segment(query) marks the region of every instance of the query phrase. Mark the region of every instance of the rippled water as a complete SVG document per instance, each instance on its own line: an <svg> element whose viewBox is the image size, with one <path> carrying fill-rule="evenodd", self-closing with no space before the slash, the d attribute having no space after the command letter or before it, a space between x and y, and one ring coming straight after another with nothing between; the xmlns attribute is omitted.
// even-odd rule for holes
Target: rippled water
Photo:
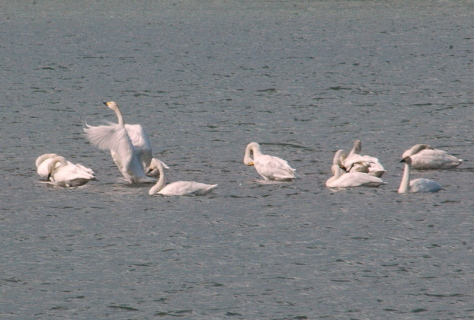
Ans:
<svg viewBox="0 0 474 320"><path fill-rule="evenodd" d="M472 195L473 59L473 3L469 1L316 1L216 1L141 1L120 4L114 1L56 2L1 1L0 37L2 166L0 226L0 319L148 319L181 317L191 319L464 319L473 318L473 199ZM155 154L169 165L169 180L192 180L220 184L212 195L204 197L149 197L148 186L130 186L123 182L108 153L91 146L81 134L85 123L97 125L104 120L115 121L115 115L100 102L113 99L121 105L127 123L142 123L152 139ZM444 188L440 193L401 195L396 192L403 167L398 161L403 151L416 143L429 143L466 160L457 170L416 172L416 176L435 178ZM349 149L355 139L362 139L364 153L379 157L386 168L386 186L335 191L324 188L335 149ZM55 188L39 183L34 166L35 157L52 151L94 169L99 179L76 189ZM261 184L255 170L242 164L244 146L251 141L261 142L263 152L280 156L297 169L301 179L291 183Z"/></svg>

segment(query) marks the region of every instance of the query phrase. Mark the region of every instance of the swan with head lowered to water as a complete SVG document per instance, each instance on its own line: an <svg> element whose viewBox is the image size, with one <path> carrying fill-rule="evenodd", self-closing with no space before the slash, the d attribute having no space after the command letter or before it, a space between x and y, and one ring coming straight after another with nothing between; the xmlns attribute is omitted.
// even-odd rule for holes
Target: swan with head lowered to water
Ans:
<svg viewBox="0 0 474 320"><path fill-rule="evenodd" d="M211 192L214 188L218 186L217 184L210 185L193 181L177 181L166 185L166 179L163 168L163 162L159 161L152 161L149 171L155 170L159 170L159 179L157 183L149 190L149 195L153 195L156 194L172 196L187 195L195 195L197 196L206 195Z"/></svg>
<svg viewBox="0 0 474 320"><path fill-rule="evenodd" d="M247 145L244 156L243 164L250 166L254 166L258 174L266 180L271 180L286 181L291 180L296 178L295 173L296 169L293 169L288 163L288 162L278 157L267 155L262 154L260 150L260 146L257 142L252 142Z"/></svg>
<svg viewBox="0 0 474 320"><path fill-rule="evenodd" d="M432 148L430 145L422 144L417 144L412 147L403 153L402 158L410 157L412 161L412 168L421 170L426 169L450 169L455 168L461 164L464 161L448 154L446 151Z"/></svg>
<svg viewBox="0 0 474 320"><path fill-rule="evenodd" d="M147 134L141 125L137 124L133 125L125 124L122 114L117 104L113 101L103 103L115 112L118 119L118 123L107 123L106 125L96 126L87 125L84 129L87 139L94 145L103 150L110 150L113 160L127 181L130 183L155 182L156 180L147 176L144 169L149 166L152 159L152 152L150 142Z"/></svg>
<svg viewBox="0 0 474 320"><path fill-rule="evenodd" d="M411 157L407 156L400 161L405 163L404 170L400 186L397 193L420 192L437 192L442 189L441 185L436 182L435 181L423 178L411 180L410 174L411 176L412 161Z"/></svg>
<svg viewBox="0 0 474 320"><path fill-rule="evenodd" d="M48 180L49 171L48 173L49 164L53 161L54 158L58 156L58 155L54 153L50 153L48 154L44 154L40 156L36 159L35 164L37 168L37 172L40 177L44 180ZM80 170L81 170L88 174L93 176L94 173L92 169L86 167L78 163L74 164L68 161L67 160L67 164L72 166L76 166L80 172ZM56 162L56 166L60 166L60 162Z"/></svg>
<svg viewBox="0 0 474 320"><path fill-rule="evenodd" d="M47 177L53 184L64 187L75 187L80 186L85 184L91 180L95 179L94 175L81 168L69 162L62 156L55 156L50 162L47 169L48 173Z"/></svg>

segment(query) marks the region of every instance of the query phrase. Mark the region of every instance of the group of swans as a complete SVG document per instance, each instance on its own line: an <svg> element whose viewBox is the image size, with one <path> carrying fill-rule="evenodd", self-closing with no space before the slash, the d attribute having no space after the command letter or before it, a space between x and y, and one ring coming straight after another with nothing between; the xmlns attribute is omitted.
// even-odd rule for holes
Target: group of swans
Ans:
<svg viewBox="0 0 474 320"><path fill-rule="evenodd" d="M149 194L151 195L156 193L166 195L200 195L208 193L218 185L211 185L189 181L178 181L165 186L165 175L163 167L168 168L169 167L160 160L152 157L152 149L148 135L142 126L138 124L125 124L122 113L115 101L103 102L108 107L115 112L118 119L118 123L113 123L109 122L105 125L97 126L86 125L84 129L87 139L94 145L103 150L110 150L112 158L126 180L131 184L156 182L156 185L150 189ZM159 176L158 181L154 178Z"/></svg>
<svg viewBox="0 0 474 320"><path fill-rule="evenodd" d="M333 176L326 181L326 186L330 188L343 188L364 186L369 187L377 187L385 183L381 178L385 171L384 167L377 158L366 155L360 155L361 147L361 140L356 140L352 149L348 154L343 150L338 150L335 154L331 168ZM411 169L444 169L455 168L464 161L448 154L446 151L432 148L428 145L418 144L403 153L403 161L405 165L403 176L398 193L417 192L436 192L441 190L441 186L434 181L422 178L413 180L410 180ZM296 179L295 169L290 166L288 162L278 157L262 154L259 143L251 142L246 147L243 161L245 165L254 166L258 174L266 180L286 181Z"/></svg>
<svg viewBox="0 0 474 320"><path fill-rule="evenodd" d="M54 153L50 153L48 154L44 154L38 157L35 162L38 174L43 180L47 180L56 185L66 187L77 187L85 184L91 180L95 179L93 170L80 164L74 164L66 160L65 158Z"/></svg>
<svg viewBox="0 0 474 320"><path fill-rule="evenodd" d="M160 160L152 157L152 149L148 135L142 126L138 124L125 124L122 113L115 101L103 102L109 108L114 111L119 123L108 122L104 125L96 126L86 125L84 129L85 134L90 143L103 150L109 150L114 161L124 178L130 183L157 183L149 190L149 194L176 195L204 195L212 191L218 185L200 183L193 181L179 181L166 185L166 179L164 171L168 166ZM381 179L386 170L377 158L366 155L360 155L361 147L361 140L356 140L353 147L348 154L343 150L338 150L334 157L331 169L333 176L326 181L326 186L332 188L343 188L363 186L376 187L386 183ZM413 192L438 192L442 187L435 182L427 179L420 179L410 180L411 169L448 169L458 167L463 162L445 151L433 148L425 144L418 144L403 153L403 161L405 165L403 176L399 190L400 193ZM56 185L71 187L80 186L95 178L92 170L79 164L74 164L53 153L40 156L36 161L37 171L41 178L49 180ZM289 165L287 161L275 156L263 154L258 142L251 142L246 147L243 161L245 165L254 166L258 174L265 180L290 181L296 178L296 170Z"/></svg>

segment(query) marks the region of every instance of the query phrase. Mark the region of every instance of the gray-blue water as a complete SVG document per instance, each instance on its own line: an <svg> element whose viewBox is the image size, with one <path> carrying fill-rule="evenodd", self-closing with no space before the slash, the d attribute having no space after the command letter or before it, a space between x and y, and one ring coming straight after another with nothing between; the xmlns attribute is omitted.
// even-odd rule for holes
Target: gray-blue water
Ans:
<svg viewBox="0 0 474 320"><path fill-rule="evenodd" d="M472 1L107 1L46 1L0 1L1 212L0 217L0 319L9 319L303 319L474 319L473 240L473 91L474 5ZM220 185L207 197L149 197L148 186L125 185L108 152L99 150L88 143L81 132L86 122L98 126L103 120L116 121L115 115L101 103L113 99L121 105L126 123L141 123L149 133L155 154L169 165L168 180L193 180ZM387 169L382 187L331 191L324 186L335 150L350 148L355 139L362 139L363 153L378 157ZM437 194L397 194L403 167L399 162L402 152L415 143L428 143L466 160L455 170L417 172L414 176L432 178L445 187ZM94 169L98 178L81 188L65 189L39 184L34 163L37 156L53 152ZM280 156L296 168L302 178L290 183L262 184L254 168L242 164L245 145L252 141L260 142L264 153Z"/></svg>

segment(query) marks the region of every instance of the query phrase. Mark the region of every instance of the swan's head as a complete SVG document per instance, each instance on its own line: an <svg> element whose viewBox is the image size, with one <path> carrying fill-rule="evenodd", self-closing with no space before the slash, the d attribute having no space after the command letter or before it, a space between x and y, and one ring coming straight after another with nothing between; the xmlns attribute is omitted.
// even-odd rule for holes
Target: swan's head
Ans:
<svg viewBox="0 0 474 320"><path fill-rule="evenodd" d="M256 154L259 155L260 153L260 146L259 144L255 142L252 142L247 145L244 156L244 161L243 159L244 164L250 166L254 165L254 159Z"/></svg>
<svg viewBox="0 0 474 320"><path fill-rule="evenodd" d="M109 101L107 102L103 102L103 104L110 108L110 109L115 110L119 107L118 106L116 102L114 101Z"/></svg>
<svg viewBox="0 0 474 320"><path fill-rule="evenodd" d="M153 157L147 170L147 175L151 177L158 177L160 174L160 170L163 170L163 168L169 169L169 168L165 163L158 159L154 158Z"/></svg>
<svg viewBox="0 0 474 320"><path fill-rule="evenodd" d="M406 164L410 165L412 164L412 160L410 156L407 156L403 158L400 162L406 163Z"/></svg>

